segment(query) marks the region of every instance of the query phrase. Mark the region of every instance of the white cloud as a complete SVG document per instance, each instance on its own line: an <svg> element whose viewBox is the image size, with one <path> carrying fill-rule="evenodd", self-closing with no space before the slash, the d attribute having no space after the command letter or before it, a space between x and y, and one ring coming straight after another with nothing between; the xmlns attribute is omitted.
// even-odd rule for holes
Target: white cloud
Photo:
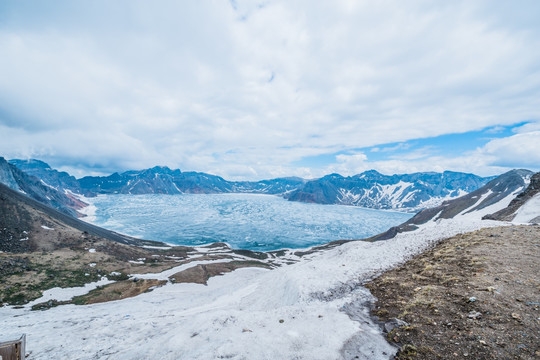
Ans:
<svg viewBox="0 0 540 360"><path fill-rule="evenodd" d="M0 153L7 157L34 156L59 165L77 164L91 171L138 168L159 164L186 169L216 172L228 178L253 178L320 173L323 169L295 168L292 163L306 157L458 132L464 132L540 118L540 74L536 68L540 60L540 32L535 22L527 22L525 13L519 23L505 16L506 10L485 2L460 2L454 3L339 1L331 3L300 1L234 2L236 10L228 2L160 2L159 6L142 1L61 4L4 4L0 21L0 127ZM362 168L364 160L354 157L338 163L347 172ZM403 162L396 159L380 165L401 170ZM534 2L521 6L523 12L529 12ZM495 156L487 149L475 156Z"/></svg>
<svg viewBox="0 0 540 360"><path fill-rule="evenodd" d="M532 168L536 170L540 168L540 131L533 131L531 132L518 134L505 138L495 139L486 144L483 148L478 151L479 156L483 156L489 159L489 163L496 166L509 167L519 167Z"/></svg>

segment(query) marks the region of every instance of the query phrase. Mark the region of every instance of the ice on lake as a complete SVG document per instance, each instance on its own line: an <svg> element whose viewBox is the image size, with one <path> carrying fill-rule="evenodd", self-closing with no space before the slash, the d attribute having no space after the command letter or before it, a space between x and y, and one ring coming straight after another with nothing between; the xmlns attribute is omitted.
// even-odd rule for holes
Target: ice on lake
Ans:
<svg viewBox="0 0 540 360"><path fill-rule="evenodd" d="M92 216L85 219L96 225L121 233L135 237L166 242L174 244L194 246L216 242L226 242L234 248L267 251L285 248L304 248L336 240L366 238L384 231L409 219L411 214L392 211L385 211L338 205L326 205L291 202L277 196L248 194L196 194L166 195L153 194L149 195L103 195L88 199L93 207Z"/></svg>

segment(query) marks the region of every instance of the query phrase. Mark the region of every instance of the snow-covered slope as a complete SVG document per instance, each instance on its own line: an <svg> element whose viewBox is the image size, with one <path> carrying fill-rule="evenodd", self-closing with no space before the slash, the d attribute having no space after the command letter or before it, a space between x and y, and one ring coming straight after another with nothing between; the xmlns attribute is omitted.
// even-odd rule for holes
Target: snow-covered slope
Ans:
<svg viewBox="0 0 540 360"><path fill-rule="evenodd" d="M297 263L273 270L245 269L210 279L207 286L194 284L169 284L137 297L113 302L83 306L67 305L40 312L33 312L26 309L0 308L2 331L6 336L27 333L27 352L31 353L30 359L70 358L85 359L219 359L338 359L342 358L375 359L389 359L395 351L385 340L377 325L370 319L367 304L372 298L362 284L383 271L399 264L443 238L484 227L506 224L501 222L480 220L483 215L503 209L508 203L503 202L463 212L450 219L440 218L423 223L414 231L399 234L391 240L378 242L350 242L329 250L308 255Z"/></svg>
<svg viewBox="0 0 540 360"><path fill-rule="evenodd" d="M534 196L526 202L520 207L512 221L514 223L540 223L540 193Z"/></svg>

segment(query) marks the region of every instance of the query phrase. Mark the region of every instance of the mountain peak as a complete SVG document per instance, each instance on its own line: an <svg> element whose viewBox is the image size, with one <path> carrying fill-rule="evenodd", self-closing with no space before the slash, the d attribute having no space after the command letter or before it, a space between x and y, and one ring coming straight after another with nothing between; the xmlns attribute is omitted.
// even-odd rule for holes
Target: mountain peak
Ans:
<svg viewBox="0 0 540 360"><path fill-rule="evenodd" d="M361 173L353 176L353 178L361 179L366 178L378 178L384 176L384 175L377 171L373 169L369 170L368 170Z"/></svg>
<svg viewBox="0 0 540 360"><path fill-rule="evenodd" d="M24 171L29 170L41 169L45 170L49 170L51 169L50 165L40 160L34 159L12 159L8 161L8 162L14 165L18 168Z"/></svg>

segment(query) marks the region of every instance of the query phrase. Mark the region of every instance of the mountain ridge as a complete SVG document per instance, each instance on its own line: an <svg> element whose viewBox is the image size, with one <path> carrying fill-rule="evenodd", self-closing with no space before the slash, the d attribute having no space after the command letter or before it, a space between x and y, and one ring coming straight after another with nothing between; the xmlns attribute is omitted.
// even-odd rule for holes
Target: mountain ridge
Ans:
<svg viewBox="0 0 540 360"><path fill-rule="evenodd" d="M444 201L441 205L422 210L406 222L390 229L383 233L372 237L371 240L386 240L394 237L399 233L415 230L420 226L430 221L436 221L439 219L448 219L453 218L461 214L465 215L476 211L480 211L511 196L518 197L520 192L526 189L529 183L529 179L533 176L533 172L525 169L516 169L505 173L493 179L480 188L456 199ZM483 218L494 219L485 216Z"/></svg>
<svg viewBox="0 0 540 360"><path fill-rule="evenodd" d="M303 187L285 195L289 200L294 201L311 202L327 204L337 204L361 206L370 208L399 210L406 209L413 211L429 207L434 203L461 196L477 189L494 178L492 177L483 178L473 174L446 171L442 173L428 172L405 174L384 175L374 170L370 170L353 176L345 177L338 174L331 174L318 179L307 182Z"/></svg>
<svg viewBox="0 0 540 360"><path fill-rule="evenodd" d="M40 160L14 160L9 161L29 174L41 178L45 184L64 192L68 191L90 197L99 194L184 194L255 193L281 196L290 201L310 202L324 204L350 205L378 209L387 209L412 212L438 205L446 200L453 199L471 192L484 185L495 177L481 177L475 174L446 171L441 173L431 172L423 172L408 174L385 175L375 170L370 170L351 176L343 176L337 173L329 174L317 179L308 180L296 177L287 177L256 181L229 181L219 176L200 172L171 169L166 166L158 166L141 170L129 170L121 173L117 172L107 176L88 176L78 179L64 172L59 172Z"/></svg>

